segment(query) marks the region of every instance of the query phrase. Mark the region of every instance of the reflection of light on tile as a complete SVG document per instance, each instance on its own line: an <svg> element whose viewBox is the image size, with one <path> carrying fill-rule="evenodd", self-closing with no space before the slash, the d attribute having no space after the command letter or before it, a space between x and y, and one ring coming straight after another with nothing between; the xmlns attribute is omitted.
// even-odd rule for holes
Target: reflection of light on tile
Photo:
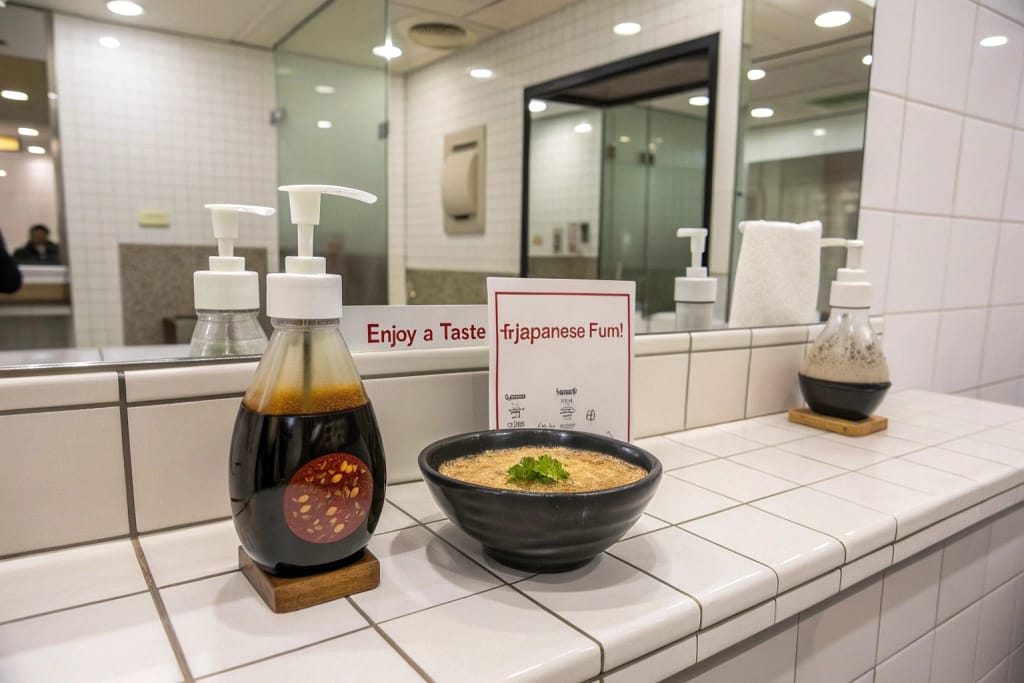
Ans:
<svg viewBox="0 0 1024 683"><path fill-rule="evenodd" d="M629 36L638 34L642 30L642 26L638 23L634 22L623 22L615 25L613 28L614 33L621 36Z"/></svg>
<svg viewBox="0 0 1024 683"><path fill-rule="evenodd" d="M979 43L981 46L988 47L996 47L1008 44L1008 38L1005 36L997 35L995 36L989 36L982 39Z"/></svg>
<svg viewBox="0 0 1024 683"><path fill-rule="evenodd" d="M325 120L318 120L317 123L317 127L321 129L330 129L333 125L331 121Z"/></svg>
<svg viewBox="0 0 1024 683"><path fill-rule="evenodd" d="M817 137L821 137L826 135L827 131L823 128L815 128L813 131L813 135Z"/></svg>
<svg viewBox="0 0 1024 683"><path fill-rule="evenodd" d="M99 39L99 44L103 47L112 49L120 47L120 42L117 38L110 36L104 36Z"/></svg>

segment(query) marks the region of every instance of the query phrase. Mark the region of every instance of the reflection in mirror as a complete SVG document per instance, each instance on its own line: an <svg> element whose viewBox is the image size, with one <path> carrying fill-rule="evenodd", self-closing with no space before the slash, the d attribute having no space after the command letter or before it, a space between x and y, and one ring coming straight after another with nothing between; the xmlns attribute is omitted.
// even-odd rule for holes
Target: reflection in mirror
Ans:
<svg viewBox="0 0 1024 683"><path fill-rule="evenodd" d="M527 127L524 148L528 178L523 198L523 276L633 280L637 285L638 319L646 330L652 321L670 331L675 325L674 278L690 261L689 239L676 239L676 228L709 225L715 115L714 96L718 35L639 55L525 89Z"/></svg>
<svg viewBox="0 0 1024 683"><path fill-rule="evenodd" d="M849 3L846 21L836 24L817 18L834 7L826 0L802 0L798 4L776 0L745 0L747 27L741 94L741 109L737 169L737 195L732 254L733 274L742 242L737 225L744 220L822 221L824 237L856 238L857 231L873 20L873 3ZM819 313L827 315L829 286L845 257L845 249L826 249L822 251L818 303Z"/></svg>

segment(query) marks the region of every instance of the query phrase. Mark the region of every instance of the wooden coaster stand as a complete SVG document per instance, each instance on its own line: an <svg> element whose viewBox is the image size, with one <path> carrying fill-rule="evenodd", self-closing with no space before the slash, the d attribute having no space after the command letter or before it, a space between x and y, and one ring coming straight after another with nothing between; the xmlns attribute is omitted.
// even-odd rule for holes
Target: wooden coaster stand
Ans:
<svg viewBox="0 0 1024 683"><path fill-rule="evenodd" d="M239 545L238 552L239 569L271 610L276 613L291 612L376 588L380 582L380 568L378 559L367 549L359 560L335 570L303 577L285 578L270 575L252 561L243 548Z"/></svg>
<svg viewBox="0 0 1024 683"><path fill-rule="evenodd" d="M791 422L848 436L863 436L885 430L888 425L888 418L877 415L873 415L863 420L854 421L818 414L807 408L793 408L788 411L788 418Z"/></svg>

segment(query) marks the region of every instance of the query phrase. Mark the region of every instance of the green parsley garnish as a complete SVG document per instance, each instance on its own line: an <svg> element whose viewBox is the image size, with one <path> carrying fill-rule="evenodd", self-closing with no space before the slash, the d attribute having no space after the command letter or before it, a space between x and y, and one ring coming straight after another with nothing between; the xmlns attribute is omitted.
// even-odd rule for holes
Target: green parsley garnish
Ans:
<svg viewBox="0 0 1024 683"><path fill-rule="evenodd" d="M546 484L552 484L569 477L570 475L561 462L544 453L538 458L527 456L522 458L520 462L508 469L508 482L513 483L527 483L535 481Z"/></svg>

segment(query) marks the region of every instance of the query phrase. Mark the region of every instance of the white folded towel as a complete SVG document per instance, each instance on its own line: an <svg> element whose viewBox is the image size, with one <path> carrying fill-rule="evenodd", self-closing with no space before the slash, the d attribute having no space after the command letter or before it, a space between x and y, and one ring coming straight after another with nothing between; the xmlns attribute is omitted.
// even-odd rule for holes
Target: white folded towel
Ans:
<svg viewBox="0 0 1024 683"><path fill-rule="evenodd" d="M792 324L806 324L818 322L816 307L820 268L822 225L820 221L811 221L799 224L767 221L748 221L740 223L739 229L742 234L740 253L736 269L729 320L729 327L770 326Z"/></svg>

